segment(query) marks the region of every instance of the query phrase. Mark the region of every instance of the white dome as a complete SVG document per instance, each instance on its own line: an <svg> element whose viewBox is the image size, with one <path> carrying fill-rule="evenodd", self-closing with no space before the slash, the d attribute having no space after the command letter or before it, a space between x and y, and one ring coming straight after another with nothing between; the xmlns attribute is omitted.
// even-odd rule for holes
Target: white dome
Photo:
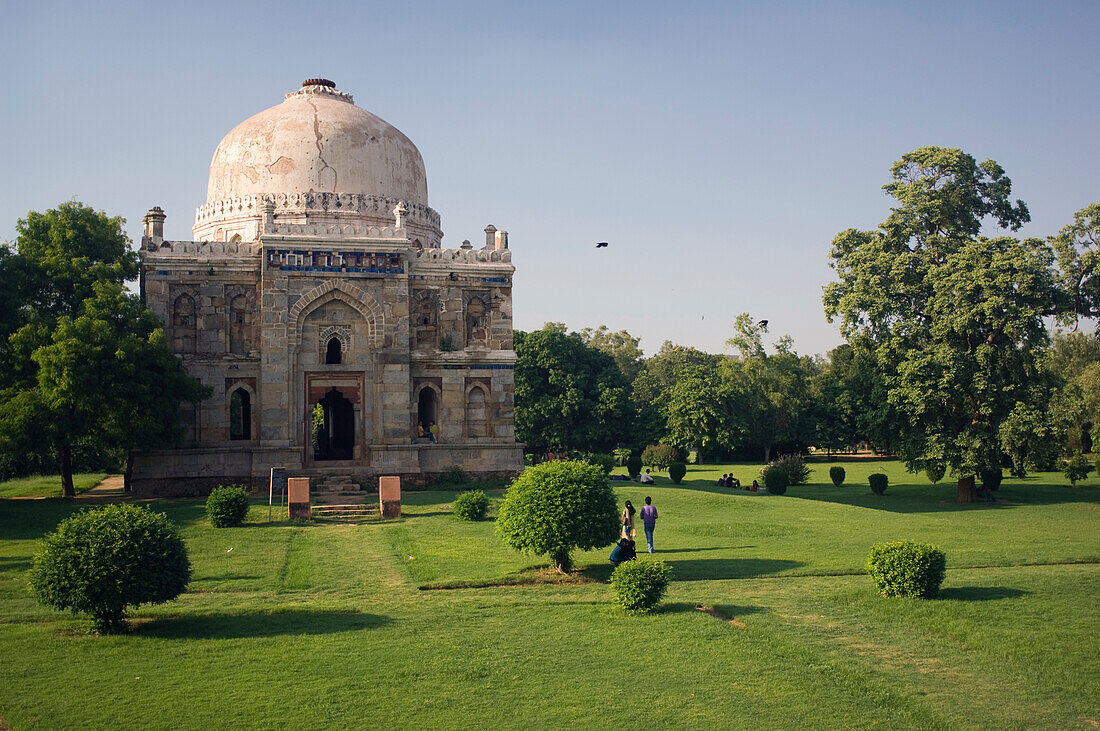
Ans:
<svg viewBox="0 0 1100 731"><path fill-rule="evenodd" d="M193 235L199 240L255 239L259 232L258 223L265 205L272 204L276 223L387 226L395 226L394 208L400 203L405 209L408 237L427 246L438 246L442 235L438 214L427 205L427 186L423 159L414 144L399 130L371 113L355 106L350 95L336 90L333 82L323 79L307 79L299 90L287 94L283 102L245 120L228 133L216 148L211 162L206 204L197 209Z"/></svg>
<svg viewBox="0 0 1100 731"><path fill-rule="evenodd" d="M283 102L245 120L228 133L215 150L210 169L207 204L249 195L318 193L359 194L427 204L427 186L423 159L414 144L399 130L378 117L354 105L351 96L337 91L326 80L308 79L300 90L287 94Z"/></svg>

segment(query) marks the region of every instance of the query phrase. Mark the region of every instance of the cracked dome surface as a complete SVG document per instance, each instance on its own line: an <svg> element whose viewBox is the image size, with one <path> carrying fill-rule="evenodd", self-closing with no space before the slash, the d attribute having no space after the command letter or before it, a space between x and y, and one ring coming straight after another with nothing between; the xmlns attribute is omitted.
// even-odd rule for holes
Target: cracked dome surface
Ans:
<svg viewBox="0 0 1100 731"><path fill-rule="evenodd" d="M354 105L351 96L319 84L305 86L287 95L283 102L245 120L227 134L214 152L208 184L207 204L247 195L315 193L361 194L387 197L427 205L427 187L423 159L414 144L399 130L373 114Z"/></svg>

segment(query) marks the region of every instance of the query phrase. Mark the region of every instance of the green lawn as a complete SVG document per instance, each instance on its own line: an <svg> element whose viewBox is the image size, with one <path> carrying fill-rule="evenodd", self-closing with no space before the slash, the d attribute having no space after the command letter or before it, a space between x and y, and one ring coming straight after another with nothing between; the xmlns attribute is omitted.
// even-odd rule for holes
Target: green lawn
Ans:
<svg viewBox="0 0 1100 731"><path fill-rule="evenodd" d="M448 514L454 492L406 492L402 520L360 525L289 525L280 514L267 526L267 506L254 505L246 527L217 531L205 525L201 500L156 502L182 527L195 569L190 591L172 604L138 610L131 635L104 638L86 635L83 621L34 605L25 592L25 575L38 537L76 507L63 500L0 501L0 718L13 728L391 727L598 728L634 723L663 727L1093 728L1100 719L1100 492L1094 479L1073 490L1059 474L1004 482L996 505L955 505L950 482L934 486L906 474L895 464L846 464L849 487L826 486L828 465L818 466L814 483L777 496L716 488L716 476L731 469L744 481L755 469L748 465L692 468L682 486L616 483L621 501L652 495L661 515L656 538L659 557L673 564L677 577L661 610L651 616L625 616L609 603L607 549L577 555L581 571L569 584L558 581L543 560L505 550L494 536L492 522L465 523ZM870 544L901 537L935 542L948 554L948 574L941 600L881 600L861 571ZM871 495L865 475L880 468L892 478L886 496ZM716 609L717 617L695 610L700 604Z"/></svg>
<svg viewBox="0 0 1100 731"><path fill-rule="evenodd" d="M31 477L16 478L0 482L0 498L33 497L62 497L61 475L36 475ZM109 473L78 473L73 475L74 487L77 495L93 487L109 475Z"/></svg>

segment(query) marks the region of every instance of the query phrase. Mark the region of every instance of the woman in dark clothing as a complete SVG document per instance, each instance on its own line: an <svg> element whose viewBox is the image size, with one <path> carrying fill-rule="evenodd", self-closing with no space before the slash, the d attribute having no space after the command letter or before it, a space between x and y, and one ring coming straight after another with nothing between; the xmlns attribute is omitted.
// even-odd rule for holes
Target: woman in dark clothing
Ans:
<svg viewBox="0 0 1100 731"><path fill-rule="evenodd" d="M627 538L622 538L613 550L610 556L610 562L612 566L616 566L625 561L635 559L636 555L635 541Z"/></svg>

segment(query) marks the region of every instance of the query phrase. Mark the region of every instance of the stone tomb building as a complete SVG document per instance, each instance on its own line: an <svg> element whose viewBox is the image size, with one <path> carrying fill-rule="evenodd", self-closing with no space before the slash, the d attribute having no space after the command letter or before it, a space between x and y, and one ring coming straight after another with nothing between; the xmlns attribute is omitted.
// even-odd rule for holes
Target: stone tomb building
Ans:
<svg viewBox="0 0 1100 731"><path fill-rule="evenodd" d="M419 150L399 130L357 106L329 80L309 79L281 103L242 122L220 141L211 164L206 204L197 209L192 241L165 241L163 210L153 207L144 218L141 284L144 301L163 321L173 349L191 374L213 390L213 396L193 408L185 404L186 440L179 448L138 454L133 469L134 491L161 494L197 493L225 483L265 484L271 467L285 467L293 476L347 475L367 488L385 474L419 483L455 465L470 473L504 475L522 469L522 446L515 442L513 420L512 266L507 233L488 225L484 246L442 249L440 215L428 205L425 169Z"/></svg>

